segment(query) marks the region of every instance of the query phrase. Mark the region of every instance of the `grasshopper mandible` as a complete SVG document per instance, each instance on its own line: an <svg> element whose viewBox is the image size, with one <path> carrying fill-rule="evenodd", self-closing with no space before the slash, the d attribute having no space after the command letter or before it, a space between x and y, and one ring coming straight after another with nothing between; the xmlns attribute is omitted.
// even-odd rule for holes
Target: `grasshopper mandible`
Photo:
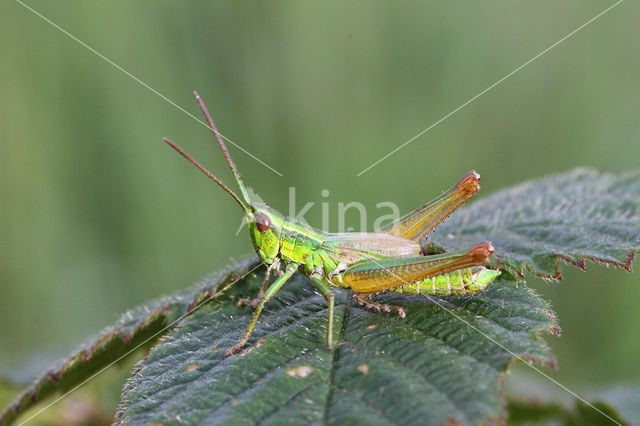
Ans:
<svg viewBox="0 0 640 426"><path fill-rule="evenodd" d="M435 227L479 190L479 175L474 171L469 172L452 188L430 202L374 233L328 233L298 222L261 203L251 202L246 188L225 144L200 96L194 92L197 101L217 141L241 191L242 199L220 180L169 139L162 139L233 197L245 214L252 242L257 253L267 267L265 281L254 300L240 299L238 306L245 304L255 308L253 316L241 340L225 352L227 357L241 350L247 343L265 305L282 287L296 271L303 272L328 303L327 344L330 350L333 346L333 325L335 296L331 288L353 289L355 299L362 305L380 311L396 310L401 317L406 317L403 308L375 302L369 299L380 292L439 295L476 293L488 286L501 272L481 266L488 262L493 252L492 242L481 243L467 250L428 255L420 243ZM276 271L281 275L271 284L269 276Z"/></svg>

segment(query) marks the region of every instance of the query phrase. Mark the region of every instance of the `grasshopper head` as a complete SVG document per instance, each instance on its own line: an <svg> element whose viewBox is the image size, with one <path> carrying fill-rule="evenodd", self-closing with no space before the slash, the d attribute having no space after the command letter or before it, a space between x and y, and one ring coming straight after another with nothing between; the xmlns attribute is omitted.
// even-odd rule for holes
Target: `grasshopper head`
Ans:
<svg viewBox="0 0 640 426"><path fill-rule="evenodd" d="M280 238L281 232L285 219L283 215L265 204L253 203L249 208L249 212L247 215L247 220L250 236L253 244L258 254L266 264L272 264L278 254L280 249Z"/></svg>

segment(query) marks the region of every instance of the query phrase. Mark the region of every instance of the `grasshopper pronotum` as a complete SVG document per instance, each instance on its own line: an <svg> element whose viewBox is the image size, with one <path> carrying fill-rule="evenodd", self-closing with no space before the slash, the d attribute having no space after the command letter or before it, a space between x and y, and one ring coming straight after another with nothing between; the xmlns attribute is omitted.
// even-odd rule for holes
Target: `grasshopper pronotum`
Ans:
<svg viewBox="0 0 640 426"><path fill-rule="evenodd" d="M162 139L233 197L245 214L252 242L258 254L267 267L265 280L256 298L252 300L241 299L238 304L245 304L255 308L254 314L241 340L225 352L227 357L240 350L248 341L264 306L296 271L306 274L313 286L325 297L328 306L327 345L333 347L333 324L335 295L330 288L348 288L355 292L354 297L360 304L381 311L396 310L401 317L405 317L405 311L400 307L370 301L371 296L381 292L440 295L473 293L481 291L501 273L483 266L494 252L491 242L481 243L467 250L429 255L421 248L420 241L450 214L474 195L479 189L479 175L474 171L469 172L452 188L440 196L375 233L328 233L286 217L265 204L252 202L238 171L207 109L199 95L194 91L197 100L241 191L242 199L220 180L169 139ZM273 271L282 273L272 284L269 279Z"/></svg>

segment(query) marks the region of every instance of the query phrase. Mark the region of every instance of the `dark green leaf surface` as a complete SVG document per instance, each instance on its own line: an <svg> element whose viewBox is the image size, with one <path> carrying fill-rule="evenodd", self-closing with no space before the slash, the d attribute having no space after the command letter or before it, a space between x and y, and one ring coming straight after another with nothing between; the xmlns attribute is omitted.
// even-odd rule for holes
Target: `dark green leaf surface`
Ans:
<svg viewBox="0 0 640 426"><path fill-rule="evenodd" d="M164 339L139 366L125 387L122 405L116 418L126 424L183 423L222 424L284 423L313 424L440 424L455 420L470 424L498 418L501 414L500 377L515 356L482 335L463 320L515 353L529 359L553 363L548 348L538 335L539 330L555 330L556 325L547 305L525 286L512 281L498 280L478 296L452 296L435 300L422 296L391 295L379 296L379 300L404 306L407 313L405 320L395 314L371 312L352 302L349 291L339 291L337 301L336 338L341 342L335 351L327 351L325 342L327 308L324 299L313 291L306 277L296 274L267 306L245 352L225 359L223 352L240 338L253 312L247 308L238 308L227 300L253 293L260 284L260 276L244 280L219 299L182 321L179 330Z"/></svg>
<svg viewBox="0 0 640 426"><path fill-rule="evenodd" d="M636 172L616 175L604 174L589 169L577 169L571 172L528 182L480 199L467 207L462 208L440 225L429 239L438 245L450 249L468 247L483 241L493 241L496 253L505 266L520 274L526 269L535 274L560 279L559 258L585 269L584 259L589 259L612 264L630 270L634 252L640 251L640 174Z"/></svg>
<svg viewBox="0 0 640 426"><path fill-rule="evenodd" d="M148 346L156 341L166 331L166 325L186 314L195 306L219 288L256 265L256 258L238 263L228 270L215 273L178 296L161 298L126 312L117 323L103 330L68 357L49 369L28 388L16 398L14 402L0 414L0 425L9 424L20 414L42 400L58 392L65 392L82 382L101 369L117 360L123 359L139 346Z"/></svg>

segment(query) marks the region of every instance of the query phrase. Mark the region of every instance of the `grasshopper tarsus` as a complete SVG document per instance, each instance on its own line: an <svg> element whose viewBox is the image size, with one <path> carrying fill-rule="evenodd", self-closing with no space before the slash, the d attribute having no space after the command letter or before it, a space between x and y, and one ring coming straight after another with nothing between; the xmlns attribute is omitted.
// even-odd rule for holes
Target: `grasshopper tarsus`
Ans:
<svg viewBox="0 0 640 426"><path fill-rule="evenodd" d="M242 298L237 301L236 306L238 307L247 306L251 308L256 308L259 304L261 300L260 296L255 298L251 299Z"/></svg>
<svg viewBox="0 0 640 426"><path fill-rule="evenodd" d="M225 351L224 358L227 358L235 354L236 353L241 351L241 350L244 346L244 344L240 345L241 344L236 344Z"/></svg>
<svg viewBox="0 0 640 426"><path fill-rule="evenodd" d="M292 275L298 270L309 277L313 286L324 296L328 306L327 347L333 350L333 322L335 297L331 288L349 288L356 292L354 297L360 304L376 310L390 312L394 309L403 319L406 315L403 308L371 301L369 296L386 291L437 295L474 293L482 290L499 275L499 271L493 271L481 266L489 261L494 249L490 242L481 243L469 249L440 254L428 244L419 243L444 219L478 192L480 175L472 169L449 190L425 205L406 215L376 233L361 233L355 232L331 234L286 217L265 204L251 201L235 164L200 95L194 91L196 99L238 185L241 197L172 141L163 140L228 193L240 206L245 214L251 240L257 253L268 268L263 286L255 299L240 299L237 304L255 308L252 318L241 340L224 353L228 357L240 351L247 343L265 304L272 298ZM269 279L272 269L280 275L272 284ZM279 267L286 264L284 273Z"/></svg>
<svg viewBox="0 0 640 426"><path fill-rule="evenodd" d="M406 318L406 314L403 308L398 306L386 304L378 303L369 299L373 296L378 293L355 293L353 296L356 301L361 305L379 312L383 311L386 312L390 312L393 310L397 311L398 315L402 318Z"/></svg>

